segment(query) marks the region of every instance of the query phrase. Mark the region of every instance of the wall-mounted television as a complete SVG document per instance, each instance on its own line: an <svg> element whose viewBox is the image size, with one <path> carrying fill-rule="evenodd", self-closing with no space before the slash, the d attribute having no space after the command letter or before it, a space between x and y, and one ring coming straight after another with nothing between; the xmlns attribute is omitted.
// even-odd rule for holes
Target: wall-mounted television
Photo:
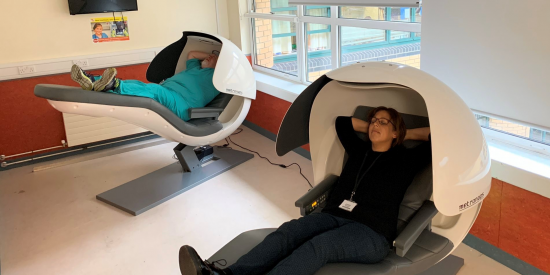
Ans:
<svg viewBox="0 0 550 275"><path fill-rule="evenodd" d="M68 0L70 13L71 15L82 14L97 13L110 12L133 11L138 11L137 0Z"/></svg>

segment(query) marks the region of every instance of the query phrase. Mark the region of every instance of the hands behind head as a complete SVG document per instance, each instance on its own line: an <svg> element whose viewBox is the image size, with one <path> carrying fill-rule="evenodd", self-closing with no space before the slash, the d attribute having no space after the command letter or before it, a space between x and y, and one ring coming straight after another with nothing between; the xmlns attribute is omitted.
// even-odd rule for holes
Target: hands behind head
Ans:
<svg viewBox="0 0 550 275"><path fill-rule="evenodd" d="M203 68L215 68L216 64L217 64L218 56L214 54L210 54L210 55L203 60L202 60L201 64Z"/></svg>

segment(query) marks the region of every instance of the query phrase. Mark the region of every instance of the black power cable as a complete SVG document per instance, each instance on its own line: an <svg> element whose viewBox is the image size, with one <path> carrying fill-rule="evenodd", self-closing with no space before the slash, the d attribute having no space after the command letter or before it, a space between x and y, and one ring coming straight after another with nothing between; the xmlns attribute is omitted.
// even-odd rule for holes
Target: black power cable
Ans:
<svg viewBox="0 0 550 275"><path fill-rule="evenodd" d="M292 163L288 165L280 164L271 162L268 158L261 155L257 152L244 147L236 143L232 140L230 136L236 135L241 133L244 130L242 128L238 128L236 133L231 134L229 137L225 138L226 144L215 146L218 148L233 149L233 148L229 146L230 142L234 144L240 148L245 150L256 154L261 158L266 160L272 165L278 166L282 168L287 168L294 165L298 166L300 175L305 179L311 188L313 188L313 187L310 182L307 178L302 172L302 169L300 165L296 163ZM173 158L177 160L177 158L175 154L174 153Z"/></svg>
<svg viewBox="0 0 550 275"><path fill-rule="evenodd" d="M266 160L272 165L278 166L282 168L287 168L294 165L298 166L300 175L305 179L311 188L313 188L313 187L310 182L305 176L302 172L302 169L300 165L296 163L292 163L289 165L275 163L271 162L268 158L261 155L257 152L250 149L244 147L236 143L232 140L230 136L224 139L226 140L226 144L217 147L220 148L227 148L231 149L231 147L229 147L230 143L230 142L242 149L256 154L261 158ZM240 128L236 130L240 131L232 134L231 135L236 135L242 132L243 130L244 129Z"/></svg>

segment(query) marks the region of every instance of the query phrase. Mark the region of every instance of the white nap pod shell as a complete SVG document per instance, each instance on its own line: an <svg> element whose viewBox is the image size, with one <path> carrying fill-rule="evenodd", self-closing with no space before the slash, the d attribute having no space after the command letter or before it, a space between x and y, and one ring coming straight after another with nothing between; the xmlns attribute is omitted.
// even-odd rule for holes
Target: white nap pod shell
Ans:
<svg viewBox="0 0 550 275"><path fill-rule="evenodd" d="M224 45L221 50L213 80L215 87L221 92L238 96L250 99L256 99L256 82L249 61L236 45L223 37L217 36Z"/></svg>
<svg viewBox="0 0 550 275"><path fill-rule="evenodd" d="M426 72L408 66L385 62L368 62L351 65L334 70L312 83L295 101L286 114L277 137L277 154L282 155L309 142L314 174L314 183L318 184L330 175L340 175L345 152L337 137L334 126L334 122L337 116L352 116L357 106L384 106L391 107L403 114L407 114L428 117L431 131L433 179L433 200L439 212L433 220L432 231L452 241L455 245L461 243L475 221L483 200L489 192L491 184L490 158L486 142L480 127L472 112L458 95L446 85Z"/></svg>
<svg viewBox="0 0 550 275"><path fill-rule="evenodd" d="M214 51L219 52L218 62L214 72L213 83L216 88L222 94L205 107L221 107L224 111L215 119L203 118L195 119L185 122L157 102L151 99L82 90L78 88L55 85L36 85L35 96L46 98L53 107L61 112L100 117L112 117L142 127L170 140L193 146L215 143L227 137L239 127L244 120L249 110L251 101L256 95L256 85L254 75L250 63L244 54L230 41L220 36L197 32L183 32L183 38L160 51L150 64L146 76L148 80L154 83L160 83L166 79L186 69L187 54L191 51L200 51L210 53Z"/></svg>
<svg viewBox="0 0 550 275"><path fill-rule="evenodd" d="M246 57L237 46L227 39L218 35L203 34L192 32L185 32L183 38L176 43L180 44L184 42L184 47L179 56L178 62L174 72L176 74L186 69L187 54L191 51L199 51L206 52L219 51L218 60L213 78L213 83L217 90L223 93L244 97L244 98L255 99L256 95L256 83L250 63ZM182 46L178 45L177 50ZM156 77L148 73L148 79L150 75Z"/></svg>

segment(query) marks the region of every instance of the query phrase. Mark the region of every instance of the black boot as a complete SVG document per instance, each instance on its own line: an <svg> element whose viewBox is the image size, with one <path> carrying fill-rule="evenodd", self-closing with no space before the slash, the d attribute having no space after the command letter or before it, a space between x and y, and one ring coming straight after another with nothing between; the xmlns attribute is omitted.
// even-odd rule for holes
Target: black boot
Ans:
<svg viewBox="0 0 550 275"><path fill-rule="evenodd" d="M231 275L230 273L219 268L215 266L215 263L220 262L218 261L211 263L207 261L203 261L195 250L191 246L185 245L180 248L179 253L179 263L180 271L182 275ZM222 261L226 260L221 260Z"/></svg>

